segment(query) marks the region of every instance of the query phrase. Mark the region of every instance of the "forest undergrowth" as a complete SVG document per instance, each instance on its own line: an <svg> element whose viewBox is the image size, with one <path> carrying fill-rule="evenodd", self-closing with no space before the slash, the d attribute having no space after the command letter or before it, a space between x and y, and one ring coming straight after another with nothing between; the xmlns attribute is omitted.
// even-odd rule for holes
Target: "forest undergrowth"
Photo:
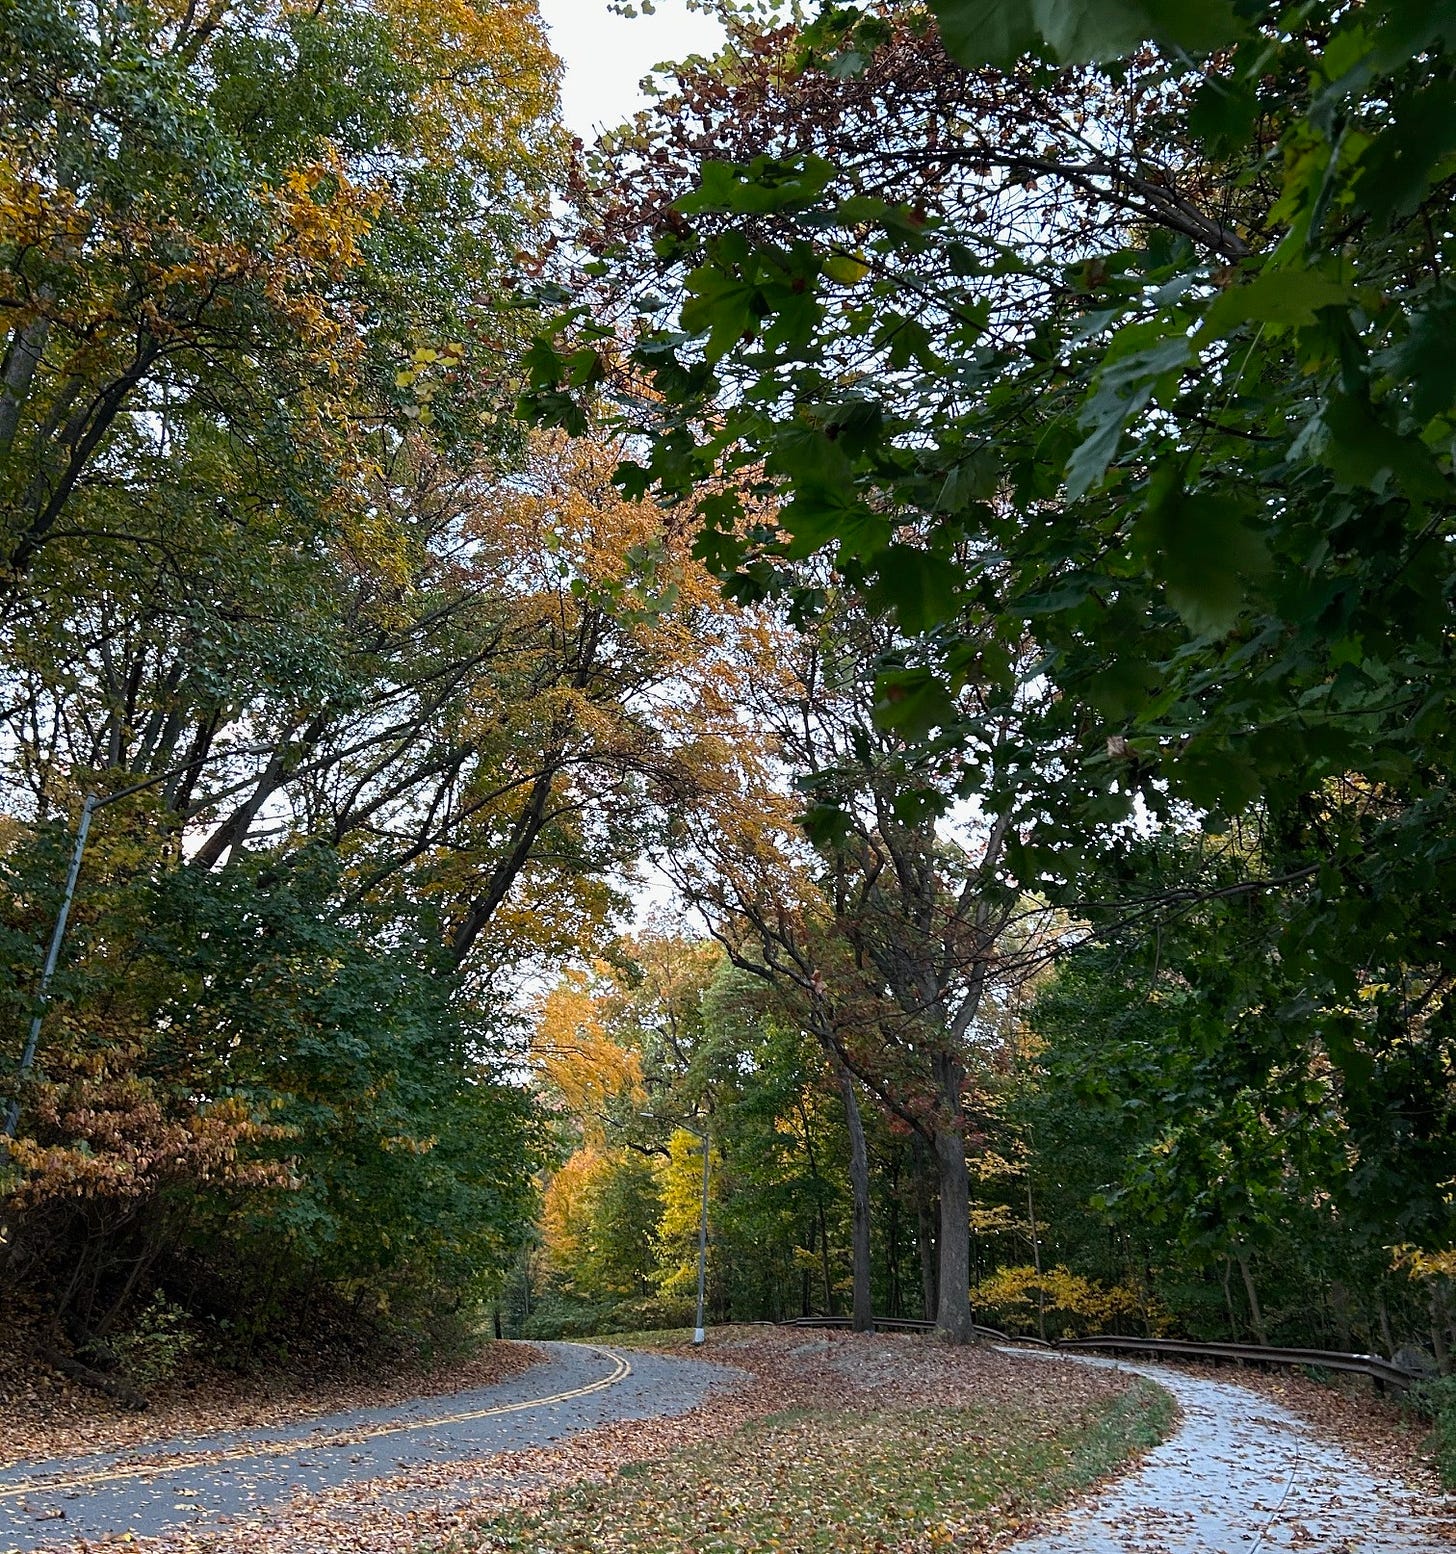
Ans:
<svg viewBox="0 0 1456 1554"><path fill-rule="evenodd" d="M540 1361L540 1351L530 1344L490 1342L468 1323L439 1321L431 1329L388 1327L378 1320L351 1319L336 1310L300 1314L289 1345L257 1353L245 1368L216 1343L192 1342L151 1390L148 1409L139 1413L63 1375L38 1357L39 1315L20 1315L0 1329L0 1468L89 1452L137 1449L156 1442L229 1430L275 1427L343 1410L390 1405L418 1396L436 1396L505 1381Z"/></svg>

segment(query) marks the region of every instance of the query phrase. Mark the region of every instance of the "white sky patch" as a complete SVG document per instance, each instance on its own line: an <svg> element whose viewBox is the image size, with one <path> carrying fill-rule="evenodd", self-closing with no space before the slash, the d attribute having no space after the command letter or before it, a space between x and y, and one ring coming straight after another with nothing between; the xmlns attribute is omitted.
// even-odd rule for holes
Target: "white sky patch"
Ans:
<svg viewBox="0 0 1456 1554"><path fill-rule="evenodd" d="M722 27L715 20L687 10L682 0L656 0L656 14L629 19L611 13L607 0L539 0L539 10L549 29L551 44L567 68L562 90L564 119L568 127L590 144L599 131L616 127L651 100L640 91L639 82L657 63L715 51L723 41Z"/></svg>

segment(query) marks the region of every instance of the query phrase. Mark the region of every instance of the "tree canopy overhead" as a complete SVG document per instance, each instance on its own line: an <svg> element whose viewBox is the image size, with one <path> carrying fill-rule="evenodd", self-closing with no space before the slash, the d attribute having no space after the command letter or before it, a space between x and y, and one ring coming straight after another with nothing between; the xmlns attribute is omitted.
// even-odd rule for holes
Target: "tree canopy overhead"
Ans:
<svg viewBox="0 0 1456 1554"><path fill-rule="evenodd" d="M700 553L737 599L778 603L805 625L822 618L841 588L893 623L874 653L877 724L904 743L906 784L1006 817L1009 878L1073 909L1102 936L1187 923L1197 903L1267 899L1264 948L1237 977L1219 976L1209 938L1192 979L1201 1031L1256 1010L1282 1034L1266 1055L1286 1077L1313 1063L1306 1108L1322 1106L1328 1069L1373 1170L1380 1136L1409 1141L1424 1161L1397 1191L1429 1209L1421 1239L1444 1245L1452 1228L1416 1178L1452 1160L1449 1091L1452 873L1451 482L1456 383L1447 361L1456 111L1449 4L1197 6L935 2L824 6L811 24L742 32L728 56L683 66L668 97L607 144L582 220L598 295L535 349L528 413L559 417L574 394L596 396L641 442L618 481L694 512ZM808 819L822 838L870 757L856 750L806 784ZM1237 835L1182 873L1147 864L1146 831Z"/></svg>
<svg viewBox="0 0 1456 1554"><path fill-rule="evenodd" d="M712 1167L710 1304L722 1314L923 1309L966 1340L975 1300L1055 1323L1119 1318L1262 1335L1410 1332L1425 1300L1442 1335L1455 1171L1451 625L1456 11L1449 2L908 0L779 7L716 0L731 46L664 75L656 104L580 155L557 121L555 61L531 0L174 6L16 0L0 29L0 943L6 1063L21 1046L81 797L102 794L39 1052L14 1083L22 1123L0 1166L9 1219L0 1276L37 1291L90 1354L150 1289L251 1288L275 1315L303 1288L380 1307L413 1286L441 1305L500 1293L514 1261L520 1320L669 1319L694 1285L702 1168ZM628 924L642 859L660 864L717 944ZM1302 1282L1324 1292L1302 1328L1290 1308Z"/></svg>

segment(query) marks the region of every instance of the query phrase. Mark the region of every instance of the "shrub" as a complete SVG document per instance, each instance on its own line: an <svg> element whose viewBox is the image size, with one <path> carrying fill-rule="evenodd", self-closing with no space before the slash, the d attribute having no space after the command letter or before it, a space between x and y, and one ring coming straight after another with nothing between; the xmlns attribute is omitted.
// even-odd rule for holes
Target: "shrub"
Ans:
<svg viewBox="0 0 1456 1554"><path fill-rule="evenodd" d="M126 1376L143 1392L169 1379L197 1343L187 1312L170 1302L159 1290L137 1316L130 1328L115 1339L110 1347Z"/></svg>
<svg viewBox="0 0 1456 1554"><path fill-rule="evenodd" d="M1027 1265L1000 1268L977 1285L972 1293L974 1305L1012 1329L1036 1330L1039 1310L1045 1321L1048 1336L1082 1336L1111 1330L1121 1323L1135 1323L1157 1333L1167 1328L1167 1317L1150 1297L1124 1284L1106 1286L1078 1275L1061 1265L1039 1272Z"/></svg>
<svg viewBox="0 0 1456 1554"><path fill-rule="evenodd" d="M1439 1474L1444 1488L1456 1491L1456 1376L1445 1376L1417 1383L1409 1392L1406 1399L1422 1416L1431 1421L1433 1428L1428 1442L1435 1455Z"/></svg>

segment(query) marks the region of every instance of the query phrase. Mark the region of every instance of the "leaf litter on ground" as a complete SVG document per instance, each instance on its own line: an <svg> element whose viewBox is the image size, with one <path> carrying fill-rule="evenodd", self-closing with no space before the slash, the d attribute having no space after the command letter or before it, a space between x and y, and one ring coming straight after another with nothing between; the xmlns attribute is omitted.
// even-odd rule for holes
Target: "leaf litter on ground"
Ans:
<svg viewBox="0 0 1456 1554"><path fill-rule="evenodd" d="M36 1330L26 1321L0 1325L0 1468L92 1453L144 1451L149 1445L237 1430L285 1427L318 1417L491 1386L520 1375L545 1357L530 1344L485 1342L468 1351L424 1355L405 1345L381 1352L378 1345L358 1354L340 1348L298 1346L291 1355L243 1374L207 1360L190 1363L155 1393L145 1413L136 1413L63 1376L37 1357Z"/></svg>
<svg viewBox="0 0 1456 1554"><path fill-rule="evenodd" d="M408 1472L292 1499L264 1514L182 1528L161 1537L116 1539L138 1554L384 1554L436 1549L451 1554L725 1551L913 1551L989 1549L1033 1529L1048 1510L1121 1468L1168 1431L1177 1411L1167 1393L1122 1374L1005 1357L981 1345L964 1351L919 1338L743 1328L715 1331L704 1351L663 1343L652 1346L713 1359L733 1368L706 1401L683 1415L614 1423L583 1431L550 1448L502 1453L463 1462L412 1465Z"/></svg>

